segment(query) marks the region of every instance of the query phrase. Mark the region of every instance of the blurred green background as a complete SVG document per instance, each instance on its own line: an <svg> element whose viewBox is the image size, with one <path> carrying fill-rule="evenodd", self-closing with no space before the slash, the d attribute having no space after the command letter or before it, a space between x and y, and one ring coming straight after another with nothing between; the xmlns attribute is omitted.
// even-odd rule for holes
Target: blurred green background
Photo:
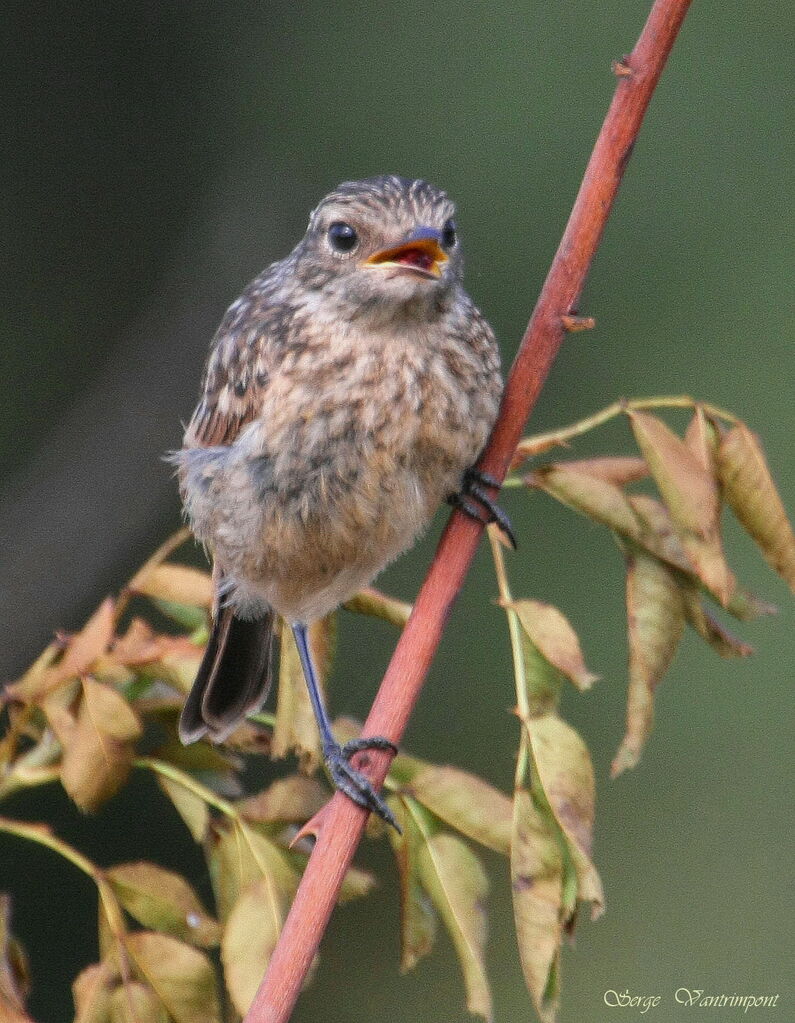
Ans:
<svg viewBox="0 0 795 1023"><path fill-rule="evenodd" d="M632 0L584 0L580 3L269 3L11 4L5 16L2 157L4 268L0 276L4 413L0 421L0 601L2 678L14 677L59 627L73 628L180 522L175 487L159 456L178 442L192 408L208 341L226 307L250 278L296 243L313 203L340 180L387 172L428 177L459 202L469 290L495 326L509 364L554 251L614 85L609 62L631 48L649 5ZM688 636L659 695L656 732L639 769L611 784L606 775L622 732L626 677L622 561L608 536L545 499L512 493L504 498L521 543L509 566L514 592L557 603L568 614L601 681L590 695L566 694L564 711L592 748L598 788L595 858L606 885L608 912L598 924L583 922L564 963L562 1022L636 1017L603 1004L606 989L664 997L647 1018L687 1019L672 994L680 986L720 993L779 993L782 1018L792 1004L790 927L792 607L787 592L737 530L729 528L730 558L742 580L783 607L780 616L741 628L759 652L746 662L725 662ZM581 304L598 329L568 339L533 419L538 430L571 421L620 396L689 392L731 409L760 431L789 509L795 508L792 462L792 97L783 67L792 8L781 0L748 7L696 0L657 93ZM411 752L473 769L509 788L517 739L507 639L488 559L481 550L406 738ZM294 1018L299 1021L466 1020L459 971L447 940L408 977L398 975L396 890L387 849L367 847L359 858L385 878L375 897L338 911L324 942L320 967ZM33 1016L47 1023L71 1020L70 978L95 955L95 893L50 854L1 840L0 886L15 894L15 927L33 956ZM202 861L154 788L140 782L95 818L82 819L56 791L16 800L6 811L30 820L51 815L59 832L105 864L143 856L202 878ZM334 710L364 716L395 637L386 627L344 617L332 698ZM498 1020L533 1019L517 963L505 866L493 856L489 963ZM433 553L434 534L384 576L383 586L410 600ZM626 430L615 426L576 450L628 450Z"/></svg>

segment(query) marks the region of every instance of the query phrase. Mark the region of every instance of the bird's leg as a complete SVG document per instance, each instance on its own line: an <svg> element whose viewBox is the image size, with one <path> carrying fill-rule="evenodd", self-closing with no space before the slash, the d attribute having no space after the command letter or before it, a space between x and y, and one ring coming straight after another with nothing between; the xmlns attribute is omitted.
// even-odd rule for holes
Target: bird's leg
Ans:
<svg viewBox="0 0 795 1023"><path fill-rule="evenodd" d="M334 739L329 718L322 697L309 644L307 625L295 622L292 627L316 721L320 732L323 755L334 785L348 796L353 802L375 813L400 832L396 819L384 800L376 793L368 779L350 764L350 758L359 751L370 749L398 753L395 744L383 737L361 738L355 739L342 746Z"/></svg>
<svg viewBox="0 0 795 1023"><path fill-rule="evenodd" d="M484 524L496 523L515 551L517 545L510 519L504 511L489 494L486 488L494 488L499 489L500 485L496 479L472 466L464 474L460 491L450 495L447 502L471 518Z"/></svg>

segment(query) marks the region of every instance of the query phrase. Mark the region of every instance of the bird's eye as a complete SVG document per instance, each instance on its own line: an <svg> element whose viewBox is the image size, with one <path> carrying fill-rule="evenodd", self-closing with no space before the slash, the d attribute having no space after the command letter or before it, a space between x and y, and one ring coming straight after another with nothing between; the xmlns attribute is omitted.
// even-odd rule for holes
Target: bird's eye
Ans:
<svg viewBox="0 0 795 1023"><path fill-rule="evenodd" d="M456 243L457 237L455 220L449 219L443 227L441 240L443 248L446 249L451 249Z"/></svg>
<svg viewBox="0 0 795 1023"><path fill-rule="evenodd" d="M356 245L358 241L358 235L354 228L350 225L344 222L336 222L331 224L328 230L328 236L331 246L336 250L340 252L350 252Z"/></svg>

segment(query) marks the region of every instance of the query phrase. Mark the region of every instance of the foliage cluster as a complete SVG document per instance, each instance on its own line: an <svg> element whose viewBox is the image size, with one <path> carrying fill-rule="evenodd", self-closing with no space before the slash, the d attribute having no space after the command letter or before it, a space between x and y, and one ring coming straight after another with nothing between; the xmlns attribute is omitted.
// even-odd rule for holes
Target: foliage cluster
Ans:
<svg viewBox="0 0 795 1023"><path fill-rule="evenodd" d="M98 960L74 980L75 1023L218 1023L245 1015L275 943L308 855L314 816L320 813L330 791L317 775L321 760L315 727L290 630L282 632L276 713L255 715L220 747L201 742L185 750L177 740L176 719L206 643L211 588L208 574L170 559L188 535L182 530L157 551L116 599L106 599L78 634L60 635L3 695L5 723L0 742L0 799L35 785L59 782L81 810L96 811L122 787L133 770L150 772L206 857L215 901L211 913L185 878L147 861L100 867L43 824L1 817L0 833L49 847L91 878L98 891ZM489 1020L493 1012L484 964L486 875L477 847L495 850L508 861L519 951L526 982L540 1020L554 1021L559 998L561 946L575 928L579 903L590 902L594 918L603 910L602 885L591 855L596 792L590 756L584 741L559 714L560 692L567 680L581 691L595 683L573 629L561 611L536 599L512 597L500 535L489 527L500 603L506 612L515 676L519 742L513 797L461 769L424 762L403 752L394 760L385 787L402 833L371 820L370 835L392 843L401 885L401 966L406 971L432 949L439 921L449 932L461 963L468 1008ZM541 491L611 530L625 559L629 674L626 732L612 766L614 775L636 764L652 727L654 693L688 624L722 657L747 656L752 648L725 629L713 606L743 621L775 610L740 585L725 559L721 530L722 505L727 503L774 569L795 589L795 541L756 436L731 414L683 397L617 403L569 427L521 441L506 486ZM29 981L25 955L10 930L10 897L0 899L0 1017L15 1023L32 1023L25 1007ZM527 470L526 463L618 416L627 417L639 454L546 462ZM297 757L297 771L254 794L242 790L246 756ZM348 610L405 625L411 606L371 588L351 600ZM332 615L313 629L314 656L327 678L333 656L335 619ZM376 879L353 868L343 884L342 900L366 895ZM689 409L688 427L681 438L652 410ZM353 737L356 724L343 718L335 724L341 740ZM160 631L151 623L166 614L177 630ZM654 496L636 484L649 478L657 489Z"/></svg>

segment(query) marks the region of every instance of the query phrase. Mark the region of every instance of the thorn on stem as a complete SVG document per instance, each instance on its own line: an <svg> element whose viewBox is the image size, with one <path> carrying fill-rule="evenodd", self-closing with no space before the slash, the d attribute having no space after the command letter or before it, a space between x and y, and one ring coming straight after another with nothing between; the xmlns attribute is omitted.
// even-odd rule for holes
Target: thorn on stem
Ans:
<svg viewBox="0 0 795 1023"><path fill-rule="evenodd" d="M568 332L578 332L586 330L594 329L596 322L594 317L589 317L574 315L562 315L561 322L564 328Z"/></svg>
<svg viewBox="0 0 795 1023"><path fill-rule="evenodd" d="M613 61L611 64L612 72L618 77L632 77L633 72L629 64L629 55L624 55L618 60Z"/></svg>

